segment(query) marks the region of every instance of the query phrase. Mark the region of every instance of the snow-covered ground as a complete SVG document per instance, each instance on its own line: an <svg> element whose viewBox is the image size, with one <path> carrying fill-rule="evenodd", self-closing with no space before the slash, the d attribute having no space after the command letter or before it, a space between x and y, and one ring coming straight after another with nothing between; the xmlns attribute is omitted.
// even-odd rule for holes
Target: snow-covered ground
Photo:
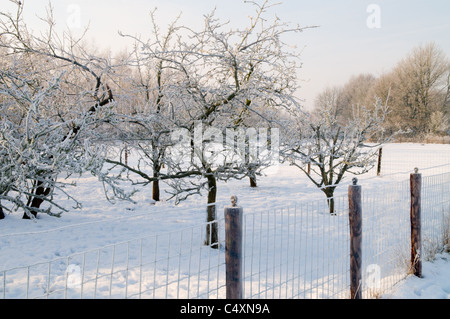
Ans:
<svg viewBox="0 0 450 319"><path fill-rule="evenodd" d="M73 265L93 262L92 268L101 268L104 260L100 261L100 254L110 257L114 249L113 268L121 268L119 259L126 255L126 268L141 263L145 257L128 256L130 250L119 253L121 243L128 247L142 241L151 241L161 255L171 254L159 245L179 245L179 251L201 246L203 226L195 228L205 222L206 197L194 196L176 206L170 201L165 201L164 184L162 195L163 200L155 204L151 199L151 187L141 188L134 198L136 204L128 202L117 202L113 204L105 199L102 184L93 176L83 176L76 179L77 187L71 192L83 205L82 209L70 211L57 218L41 214L36 221L23 220L21 212L9 214L0 223L0 298L26 298L23 285L28 285L30 293L34 289L38 296L58 288L45 279L45 273L53 273L58 266L67 276L68 256L73 256ZM253 189L248 186L248 180L219 183L217 203L219 214L228 205L231 195L239 195L239 204L247 214L311 202L324 201L324 195L295 167L282 165L268 171L268 175L258 179L258 188ZM383 153L383 169L381 178L373 172L359 178L359 184L367 191L381 189L409 178L409 174L416 167L426 176L450 172L450 145L394 144L385 147ZM437 261L424 263L424 279L408 278L395 286L395 290L383 293L382 298L450 298L450 292L448 255L438 255ZM185 266L202 268L202 260L197 263L179 255L177 267ZM352 176L348 176L337 190L336 197L345 195ZM194 280L200 282L200 278L188 278L178 275L178 286L191 285ZM127 290L132 288L133 283L140 282L132 272L122 279L127 282ZM207 263L214 259L216 254L222 254L209 249ZM161 271L169 269L174 258L169 256L165 265ZM153 269L151 275L155 283L160 275ZM172 281L171 274L161 275L166 282ZM29 268L11 269L35 264L41 262L45 263ZM164 294L169 297L178 297L170 291ZM218 264L213 270L217 273L223 265ZM44 275L35 276L34 271L43 271ZM105 265L106 272L111 271L111 260L109 267ZM167 236L152 237L158 234L172 234ZM224 284L217 278L217 285ZM187 241L191 245L182 248ZM71 205L63 199L61 203ZM111 289L111 283L104 284ZM100 252L100 247L107 247ZM54 278L55 282L63 280ZM200 248L200 256L204 253ZM47 263L55 259L55 263ZM8 289L3 289L4 283Z"/></svg>
<svg viewBox="0 0 450 319"><path fill-rule="evenodd" d="M419 278L413 275L409 276L404 280L399 283L389 292L381 296L381 298L398 299L450 299L450 255L445 253L436 255L435 260L424 262L422 266L422 278Z"/></svg>

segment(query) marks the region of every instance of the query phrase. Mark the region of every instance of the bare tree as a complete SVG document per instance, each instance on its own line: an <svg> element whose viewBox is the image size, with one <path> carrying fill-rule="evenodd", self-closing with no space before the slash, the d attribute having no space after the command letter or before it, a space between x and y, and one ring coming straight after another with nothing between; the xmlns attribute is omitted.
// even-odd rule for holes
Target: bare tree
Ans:
<svg viewBox="0 0 450 319"><path fill-rule="evenodd" d="M347 174L359 175L367 172L374 166L378 146L387 139L380 134L380 129L388 111L387 105L382 103L378 98L373 108L369 108L358 106L354 107L352 118L344 125L339 123L336 105L330 104L323 105L315 112L316 116L311 116L299 119L298 124L291 133L291 140L284 151L284 158L305 173L311 182L315 185L326 195L330 213L335 214L334 191ZM311 169L307 170L308 163ZM376 143L369 144L371 140Z"/></svg>
<svg viewBox="0 0 450 319"><path fill-rule="evenodd" d="M262 4L251 2L256 8L255 16L250 18L249 25L246 29L232 29L215 17L214 11L204 17L204 29L196 31L184 26L172 29L177 32L170 37L174 40L170 45L158 40L146 42L136 39L144 49L141 54L157 65L155 90L160 111L159 116L163 117L170 134L164 129L159 130L165 136L170 136L172 141L170 156L164 156L165 172L159 172L157 176L145 173L142 168L131 167L117 161L109 162L124 167L147 183L157 180L165 180L170 184L174 198L178 201L207 190L207 221L212 224L207 228L206 244L217 243L217 227L213 222L216 218L216 210L215 206L218 180L239 179L254 173L250 171L250 167L232 150L224 149L224 137L227 130L237 130L243 126L244 113L251 113L269 122L273 122L277 110L290 107L297 104L294 95L297 83L295 70L299 67L298 60L298 52L291 52L282 40L285 33L300 32L304 29L297 26L292 28L276 18L270 24L264 14L273 6L267 1ZM168 71L170 76L165 76L166 81L163 85L161 80ZM185 156L174 156L178 149ZM143 124L142 120L134 118L139 125ZM212 150L216 146L220 150Z"/></svg>
<svg viewBox="0 0 450 319"><path fill-rule="evenodd" d="M68 176L85 171L90 171L101 176L102 150L89 142L96 128L110 116L110 110L107 106L113 105L113 97L111 89L101 79L110 69L109 60L91 55L80 45L80 39L74 39L67 33L60 37L54 33L53 26L52 7L48 9L48 16L44 19L48 25L48 31L37 36L28 30L23 18L23 3L13 0L17 7L16 14L0 13L0 47L3 51L2 61L8 65L1 70L0 93L2 97L2 144L6 170L2 171L2 177L5 181L1 188L0 199L10 201L15 207L24 209L24 218L34 218L40 212L50 213L49 209L40 208L44 202L64 210L54 199L55 188L70 198L76 200L62 188L64 182L58 181L58 176L64 173ZM19 195L9 196L10 191Z"/></svg>
<svg viewBox="0 0 450 319"><path fill-rule="evenodd" d="M430 43L425 45L414 48L405 58L401 60L391 72L380 77L375 86L378 96L386 95L390 90L390 100L391 112L387 119L389 125L393 131L400 129L406 130L410 129L413 136L417 137L433 130L433 126L437 128L430 122L433 112L435 120L441 111L444 115L448 113L450 63L448 58L442 50L435 43Z"/></svg>
<svg viewBox="0 0 450 319"><path fill-rule="evenodd" d="M359 74L359 75L351 77L349 81L342 86L338 86L326 88L323 92L318 95L315 101L315 109L312 111L316 113L320 112L323 105L332 105L338 122L342 125L346 124L352 119L354 107L361 105L368 105L372 104L373 98L376 95L370 94L373 84L374 86L376 80L374 76L370 74ZM320 116L320 114L315 114L315 116Z"/></svg>

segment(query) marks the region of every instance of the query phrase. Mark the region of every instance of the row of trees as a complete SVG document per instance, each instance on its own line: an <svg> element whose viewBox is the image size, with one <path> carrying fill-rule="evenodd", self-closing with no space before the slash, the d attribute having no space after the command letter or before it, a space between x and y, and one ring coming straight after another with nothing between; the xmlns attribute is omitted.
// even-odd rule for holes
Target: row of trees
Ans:
<svg viewBox="0 0 450 319"><path fill-rule="evenodd" d="M46 18L48 29L36 35L28 29L23 19L23 2L13 0L18 10L13 14L1 13L0 31L1 75L0 89L1 125L1 183L0 191L1 209L14 210L23 209L25 218L32 218L41 212L50 213L50 209L56 207L62 210L54 195L57 190L73 199L64 182L70 175L91 172L107 184L108 195L129 198L117 185L119 181L126 180L136 184L153 184L153 199L159 200L159 181L165 180L170 183L177 201L206 189L208 193L208 204L214 203L217 191L217 181L256 175L259 164L256 158L238 161L228 158L221 162L213 159L206 146L212 143L217 132L251 126L269 128L278 109L298 108L294 97L297 53L288 51L281 39L285 33L303 31L300 27L290 27L276 18L270 23L262 17L271 6L267 1L262 4L253 3L257 12L245 29L226 30L227 24L220 21L212 13L205 16L204 29L197 31L177 24L178 20L169 25L166 34L162 34L152 14L153 37L147 40L134 38L136 44L132 51L114 59L89 49L69 33L55 34L51 7ZM106 144L97 142L108 139L118 140L139 151L139 162L133 166L106 155L111 153ZM215 219L214 205L208 206L208 220ZM190 156L174 156L176 147ZM193 130L200 125L200 132L200 144ZM205 134L208 128L214 128L213 134ZM177 132L182 141L175 139Z"/></svg>
<svg viewBox="0 0 450 319"><path fill-rule="evenodd" d="M39 213L58 215L67 209L59 204L62 194L79 204L71 194L67 178L74 174L91 173L103 181L108 198L133 199L120 186L124 182L140 185L152 185L153 200L160 200L160 181L170 184L171 196L177 201L207 191L207 222L216 220L215 203L219 181L248 178L254 183L264 168L285 161L305 172L314 184L325 192L330 206L330 213L334 212L333 191L348 172L359 174L364 172L373 164L374 146L366 147L367 138L385 138L378 130L385 118L388 108L384 100L377 99L367 108L362 107L344 124L339 119L340 112L327 102L317 114L307 114L302 111L295 95L297 87L297 70L301 64L299 54L283 41L285 34L301 32L307 29L289 25L276 18L270 20L267 16L272 4L251 2L256 11L245 28L233 29L215 17L214 11L204 17L204 27L198 31L179 24L177 18L163 33L155 21L155 11L151 16L153 35L149 40L122 34L135 40L133 49L114 58L89 49L69 33L55 34L51 7L47 18L48 30L37 35L32 33L22 19L23 2L12 0L18 7L15 14L1 13L0 28L0 162L0 212L22 210L25 218L34 218ZM125 146L137 153L137 162L123 161L117 152ZM206 244L217 243L217 228L212 222L207 228ZM308 164L313 166L312 170L304 169Z"/></svg>
<svg viewBox="0 0 450 319"><path fill-rule="evenodd" d="M434 135L438 136L450 134L450 61L444 52L435 43L430 43L415 48L390 71L378 77L368 74L362 74L352 77L345 85L328 88L317 96L315 112L321 112L321 107L325 104L333 105L336 110L338 119L342 124L351 118L356 106L361 105L370 105L375 96L385 100L389 97L389 112L383 127L391 133L402 131L409 137L419 140L426 135Z"/></svg>

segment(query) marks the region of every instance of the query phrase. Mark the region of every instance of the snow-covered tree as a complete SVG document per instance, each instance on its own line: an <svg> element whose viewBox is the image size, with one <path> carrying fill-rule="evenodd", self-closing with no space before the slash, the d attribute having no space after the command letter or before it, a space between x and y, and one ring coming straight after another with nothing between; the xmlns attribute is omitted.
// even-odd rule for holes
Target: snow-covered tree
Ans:
<svg viewBox="0 0 450 319"><path fill-rule="evenodd" d="M198 31L185 26L171 26L172 33L168 44L157 38L147 41L137 40L148 65L156 65L156 83L153 88L159 113L150 116L166 124L156 132L170 138L168 154L164 156L165 171L155 175L117 161L109 162L126 168L147 183L157 180L166 180L170 185L176 200L182 200L205 189L208 194L207 222L216 220L215 206L217 191L217 181L248 176L264 166L261 160L258 166L249 165L249 157L236 152L236 146L226 142L227 132L244 132L243 139L252 140L255 135L246 130L252 125L249 114L260 121L252 122L258 125L264 122L264 128L277 127L276 119L280 109L288 109L297 104L294 94L297 88L296 71L299 66L298 53L283 42L284 33L303 31L299 26L292 27L275 17L271 23L266 16L272 5L267 0L262 4L249 2L256 7L256 14L250 18L247 28L232 28L217 18L214 11L204 17L204 28ZM207 231L207 243L217 243L217 225L212 225ZM149 121L136 116L132 120L139 126L145 127L150 136ZM253 127L256 131L261 127Z"/></svg>
<svg viewBox="0 0 450 319"><path fill-rule="evenodd" d="M334 197L334 192L339 183L349 174L359 175L368 172L375 164L377 152L380 145L388 140L389 136L384 136L382 129L384 120L388 111L387 105L377 98L373 108L354 106L352 117L344 124L339 123L339 114L336 110L336 104L325 104L316 109L313 116L303 116L297 119L297 124L288 136L291 140L286 143L286 147L283 151L285 159L305 173L309 180L326 195L331 215L335 212Z"/></svg>
<svg viewBox="0 0 450 319"><path fill-rule="evenodd" d="M0 124L1 128L0 148L2 167L0 175L0 199L3 203L8 202L12 205L2 205L2 209L12 210L23 209L25 218L34 218L40 212L59 215L50 211L54 207L64 211L55 198L55 193L64 194L78 205L78 201L66 190L67 184L63 181L69 176L89 171L109 182L113 182L101 172L104 154L101 147L92 143L97 127L109 119L113 98L112 91L103 81L103 77L110 69L109 61L100 57L90 55L86 49L80 45L80 39L75 39L65 32L62 37L55 35L53 28L54 24L51 6L47 18L48 32L35 35L28 30L23 18L23 2L13 1L17 6L17 14L0 13L0 41L2 69L0 71ZM111 183L115 191L120 191Z"/></svg>
<svg viewBox="0 0 450 319"><path fill-rule="evenodd" d="M450 60L443 50L432 42L427 44L416 47L406 56L389 72L379 77L372 90L369 94L383 97L390 93L390 113L387 119L388 128L393 132L400 130L410 131L410 137L420 137L428 133L446 133L446 130L437 129L435 120L439 117L445 121L444 115L449 115L450 93Z"/></svg>
<svg viewBox="0 0 450 319"><path fill-rule="evenodd" d="M88 113L82 113L74 119L65 120L57 113L62 111L56 97L61 87L61 83L64 73L48 82L40 81L39 89L33 86L33 77L27 72L21 73L14 64L11 68L0 70L0 93L2 97L0 126L1 124L0 149L2 156L2 166L0 180L1 190L0 199L11 203L14 207L7 210L21 208L25 213L24 217L31 218L42 212L50 214L52 206L64 210L54 199L55 190L78 202L65 188L64 178L74 174L80 174L86 171L97 171L101 168L103 161L103 153L99 147L91 144L85 134L98 123L99 118ZM49 204L45 209L41 207L42 202ZM73 105L71 109L76 109L78 105Z"/></svg>

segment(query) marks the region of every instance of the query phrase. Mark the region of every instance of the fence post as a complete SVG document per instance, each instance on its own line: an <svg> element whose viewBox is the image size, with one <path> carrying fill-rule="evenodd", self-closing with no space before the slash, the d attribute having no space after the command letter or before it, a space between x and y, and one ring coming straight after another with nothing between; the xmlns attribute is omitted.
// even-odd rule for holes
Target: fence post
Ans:
<svg viewBox="0 0 450 319"><path fill-rule="evenodd" d="M242 250L243 236L243 209L237 205L237 196L231 196L231 206L226 206L224 210L225 218L225 250L226 272L226 299L242 299L243 294L242 275L242 262L243 254Z"/></svg>
<svg viewBox="0 0 450 319"><path fill-rule="evenodd" d="M380 147L378 155L377 173L377 176L380 176L381 175L382 159L382 147Z"/></svg>
<svg viewBox="0 0 450 319"><path fill-rule="evenodd" d="M357 178L353 178L353 185L350 185L348 189L349 209L350 240L350 285L351 299L362 299L362 251L361 247L362 241L362 217L361 194L361 186L357 185Z"/></svg>
<svg viewBox="0 0 450 319"><path fill-rule="evenodd" d="M411 207L410 215L411 225L411 270L415 276L422 277L421 247L421 174L419 173L417 168L415 168L414 173L410 174Z"/></svg>

